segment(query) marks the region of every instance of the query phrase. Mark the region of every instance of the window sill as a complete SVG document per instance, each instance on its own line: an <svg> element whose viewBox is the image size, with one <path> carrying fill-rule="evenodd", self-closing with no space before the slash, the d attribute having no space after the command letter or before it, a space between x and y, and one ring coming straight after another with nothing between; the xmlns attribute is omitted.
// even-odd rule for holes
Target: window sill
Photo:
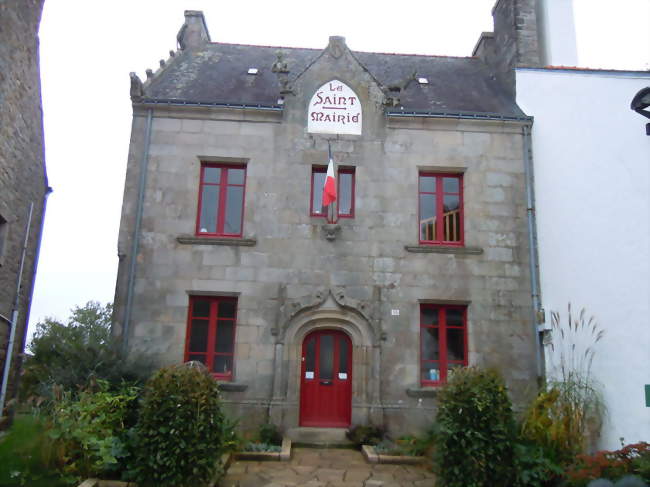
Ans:
<svg viewBox="0 0 650 487"><path fill-rule="evenodd" d="M483 249L479 247L465 247L457 246L435 245L405 245L405 250L409 252L418 253L434 253L447 254L470 255L478 255L483 254Z"/></svg>
<svg viewBox="0 0 650 487"><path fill-rule="evenodd" d="M243 383L231 382L221 381L217 380L220 391L229 392L241 392L247 389L248 385Z"/></svg>
<svg viewBox="0 0 650 487"><path fill-rule="evenodd" d="M417 398L432 398L437 396L438 392L438 387L434 386L430 386L428 387L417 387L407 388L406 391L407 396Z"/></svg>
<svg viewBox="0 0 650 487"><path fill-rule="evenodd" d="M199 237L188 235L181 235L176 238L177 242L181 244L198 245L213 245L236 246L256 246L257 240L253 238L231 237Z"/></svg>

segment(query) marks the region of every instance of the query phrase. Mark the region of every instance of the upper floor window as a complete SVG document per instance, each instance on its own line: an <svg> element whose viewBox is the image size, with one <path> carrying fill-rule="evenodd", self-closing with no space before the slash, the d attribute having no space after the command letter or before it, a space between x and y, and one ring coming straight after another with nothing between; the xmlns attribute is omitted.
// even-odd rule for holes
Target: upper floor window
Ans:
<svg viewBox="0 0 650 487"><path fill-rule="evenodd" d="M198 212L196 234L203 236L242 236L242 231L246 173L246 167L221 164L203 163L201 169Z"/></svg>
<svg viewBox="0 0 650 487"><path fill-rule="evenodd" d="M354 212L355 172L354 168L339 167L337 171L337 198L336 202L337 214L338 218L354 218ZM327 170L327 166L312 166L310 215L318 217L327 217L328 207L322 207L323 189Z"/></svg>
<svg viewBox="0 0 650 487"><path fill-rule="evenodd" d="M467 357L467 337L466 316L467 308L463 306L453 306L422 303L420 307L420 315L421 351L420 356L421 384L425 386L445 383L450 370L457 367L466 366L468 362Z"/></svg>
<svg viewBox="0 0 650 487"><path fill-rule="evenodd" d="M232 381L234 353L237 298L231 297L191 296L190 301L185 352L185 361L199 361L206 365L216 378Z"/></svg>
<svg viewBox="0 0 650 487"><path fill-rule="evenodd" d="M463 226L462 175L456 174L442 174L421 172L419 176L419 242L427 244L438 244L463 245Z"/></svg>

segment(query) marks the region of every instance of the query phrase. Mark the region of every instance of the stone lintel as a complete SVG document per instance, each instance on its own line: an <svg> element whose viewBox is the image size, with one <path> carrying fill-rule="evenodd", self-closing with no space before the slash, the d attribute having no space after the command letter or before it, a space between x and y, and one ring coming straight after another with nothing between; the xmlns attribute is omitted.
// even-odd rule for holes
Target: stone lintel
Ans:
<svg viewBox="0 0 650 487"><path fill-rule="evenodd" d="M176 238L179 244L200 245L212 245L235 246L256 246L257 240L253 238L227 237L198 237L187 235L181 235Z"/></svg>
<svg viewBox="0 0 650 487"><path fill-rule="evenodd" d="M479 247L462 247L438 245L408 245L404 247L406 251L416 253L436 253L447 254L470 255L478 255L483 254L483 249Z"/></svg>

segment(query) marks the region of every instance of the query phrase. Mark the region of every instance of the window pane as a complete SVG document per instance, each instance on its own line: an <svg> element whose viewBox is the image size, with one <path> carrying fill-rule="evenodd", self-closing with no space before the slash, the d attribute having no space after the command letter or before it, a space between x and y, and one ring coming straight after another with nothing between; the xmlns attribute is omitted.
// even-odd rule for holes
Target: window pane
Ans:
<svg viewBox="0 0 650 487"><path fill-rule="evenodd" d="M315 371L315 344L316 338L312 337L307 343L306 352L306 356L305 360L306 360L305 370L311 372Z"/></svg>
<svg viewBox="0 0 650 487"><path fill-rule="evenodd" d="M312 193L312 210L314 214L325 214L326 210L322 206L322 194L326 175L325 172L312 172L312 182L313 186Z"/></svg>
<svg viewBox="0 0 650 487"><path fill-rule="evenodd" d="M232 360L233 362L232 356L228 355L215 355L214 358L212 372L219 374L229 374L232 370Z"/></svg>
<svg viewBox="0 0 650 487"><path fill-rule="evenodd" d="M339 337L339 368L338 372L347 374L348 370L348 340L343 337Z"/></svg>
<svg viewBox="0 0 650 487"><path fill-rule="evenodd" d="M463 319L463 310L459 309L446 309L446 322L447 326L464 326Z"/></svg>
<svg viewBox="0 0 650 487"><path fill-rule="evenodd" d="M244 188L237 186L228 186L227 191L226 213L224 227L224 233L229 234L241 234L241 222L243 203Z"/></svg>
<svg viewBox="0 0 650 487"><path fill-rule="evenodd" d="M233 353L234 324L234 321L230 320L218 320L215 344L215 352L226 353Z"/></svg>
<svg viewBox="0 0 650 487"><path fill-rule="evenodd" d="M236 309L236 302L228 300L228 301L219 301L218 316L221 318L234 318Z"/></svg>
<svg viewBox="0 0 650 487"><path fill-rule="evenodd" d="M464 358L464 334L462 329L451 328L447 330L447 354L448 360L453 360L462 361Z"/></svg>
<svg viewBox="0 0 650 487"><path fill-rule="evenodd" d="M455 177L443 177L443 191L446 193L459 193L459 178Z"/></svg>
<svg viewBox="0 0 650 487"><path fill-rule="evenodd" d="M192 317L209 317L210 309L210 300L194 300L193 302Z"/></svg>
<svg viewBox="0 0 650 487"><path fill-rule="evenodd" d="M445 214L452 211L460 209L459 208L459 197L456 195L444 195L444 210Z"/></svg>
<svg viewBox="0 0 650 487"><path fill-rule="evenodd" d="M426 306L421 306L421 314L420 321L422 325L438 325L438 320L439 312L438 308Z"/></svg>
<svg viewBox="0 0 650 487"><path fill-rule="evenodd" d="M204 167L204 171L203 178L204 182L209 183L220 183L221 168L208 167Z"/></svg>
<svg viewBox="0 0 650 487"><path fill-rule="evenodd" d="M188 361L196 361L200 362L204 364L206 363L206 359L205 355L202 355L193 354L189 355Z"/></svg>
<svg viewBox="0 0 650 487"><path fill-rule="evenodd" d="M352 189L353 175L349 173L339 173L339 184L338 207L338 213L341 215L350 215L352 212Z"/></svg>
<svg viewBox="0 0 650 487"><path fill-rule="evenodd" d="M436 200L435 195L425 194L421 194L419 198L420 200L420 239L424 241L429 240L437 240L436 229Z"/></svg>
<svg viewBox="0 0 650 487"><path fill-rule="evenodd" d="M419 176L419 191L424 192L435 193L436 189L436 177L432 176Z"/></svg>
<svg viewBox="0 0 650 487"><path fill-rule="evenodd" d="M218 210L218 202L219 186L204 186L202 191L201 210L201 214L199 228L199 233L216 233L216 217Z"/></svg>
<svg viewBox="0 0 650 487"><path fill-rule="evenodd" d="M439 347L438 328L421 328L422 344L422 360L439 360Z"/></svg>
<svg viewBox="0 0 650 487"><path fill-rule="evenodd" d="M244 185L245 170L243 169L228 169L228 184L239 184Z"/></svg>
<svg viewBox="0 0 650 487"><path fill-rule="evenodd" d="M333 376L333 337L330 335L322 335L320 339L319 373L319 378L323 380L331 380Z"/></svg>
<svg viewBox="0 0 650 487"><path fill-rule="evenodd" d="M208 320L201 320L193 319L191 325L191 332L189 348L189 352L205 352L207 348L208 332Z"/></svg>
<svg viewBox="0 0 650 487"><path fill-rule="evenodd" d="M459 197L455 195L444 195L444 202L443 225L443 240L448 241L461 241L460 220L459 201Z"/></svg>
<svg viewBox="0 0 650 487"><path fill-rule="evenodd" d="M423 363L421 367L421 379L424 381L440 381L440 376L439 365L436 363L429 362L427 363Z"/></svg>

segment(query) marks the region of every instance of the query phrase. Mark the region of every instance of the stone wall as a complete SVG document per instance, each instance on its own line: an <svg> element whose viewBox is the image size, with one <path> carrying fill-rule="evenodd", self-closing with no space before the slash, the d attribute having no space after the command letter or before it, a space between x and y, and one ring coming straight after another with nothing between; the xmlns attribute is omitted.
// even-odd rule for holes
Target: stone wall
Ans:
<svg viewBox="0 0 650 487"><path fill-rule="evenodd" d="M36 264L36 256L42 224L44 199L47 186L44 161L44 150L37 33L44 0L7 0L0 3L0 216L2 217L4 248L0 250L0 315L11 318L16 289L21 255L28 219L30 203L34 205L22 283L18 325L16 333L8 398L12 397L21 362ZM9 329L7 322L0 318L0 374L4 367L7 348Z"/></svg>
<svg viewBox="0 0 650 487"><path fill-rule="evenodd" d="M338 59L324 53L297 81L281 112L208 108L154 108L140 246L138 254L130 338L131 352L149 351L164 365L183 361L190 294L238 295L234 383L224 387L224 399L238 416L247 414L247 427L268 417L287 428L298 426L301 344L308 331L322 327L341 329L351 336L353 348L352 423L382 423L394 432L413 432L430 423L435 411L435 389L420 387L419 349L420 345L419 305L424 302L468 305L469 364L499 367L519 405L535 380L534 337L530 323L531 307L521 124L512 122L385 117L383 104L384 95L366 70L347 52ZM323 219L309 216L311 166L328 162L326 137L306 133L306 106L317 87L334 78L345 82L358 94L363 106L363 136L330 136L333 155L338 164L356 168L355 218L339 220L340 232L332 242L324 237ZM227 243L194 238L201 160L247 163L243 240ZM465 246L443 251L418 245L418 174L420 170L462 172L464 184ZM122 259L117 285L115 333L120 334L124 314L127 278L148 107L136 105L119 242Z"/></svg>

